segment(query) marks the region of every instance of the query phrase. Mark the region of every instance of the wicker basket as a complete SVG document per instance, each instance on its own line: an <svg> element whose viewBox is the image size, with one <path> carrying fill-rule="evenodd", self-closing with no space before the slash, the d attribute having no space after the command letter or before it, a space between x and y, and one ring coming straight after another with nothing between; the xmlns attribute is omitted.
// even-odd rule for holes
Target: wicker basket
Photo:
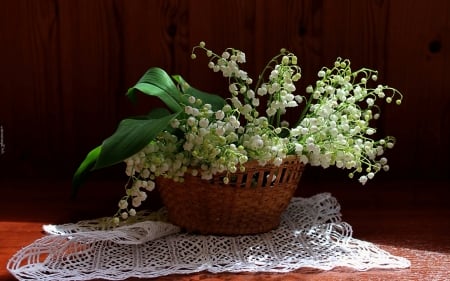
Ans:
<svg viewBox="0 0 450 281"><path fill-rule="evenodd" d="M244 173L234 173L229 184L223 184L223 175L217 175L210 181L186 174L184 183L174 182L173 180L161 177L157 178L157 184L162 200L168 211L169 220L189 232L204 234L227 235L235 235L254 234L266 232L275 228L279 225L281 215L288 205L296 189L303 171L303 165L295 156L288 156L279 167L269 163L263 167L252 161L245 164L246 169Z"/></svg>

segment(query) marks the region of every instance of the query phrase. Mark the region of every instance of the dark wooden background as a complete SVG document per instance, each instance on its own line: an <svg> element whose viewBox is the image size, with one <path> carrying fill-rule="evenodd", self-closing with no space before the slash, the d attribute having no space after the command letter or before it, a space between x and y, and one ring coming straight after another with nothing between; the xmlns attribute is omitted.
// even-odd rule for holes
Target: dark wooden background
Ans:
<svg viewBox="0 0 450 281"><path fill-rule="evenodd" d="M4 148L0 157L0 178L56 178L69 179L77 166L89 150L113 132L119 120L130 114L146 112L153 103L143 99L139 106L133 107L124 95L128 87L132 86L149 67L159 66L174 74L181 74L195 87L226 95L225 79L207 69L206 60L191 61L190 56L191 48L203 39L208 46L218 51L230 46L242 49L247 55L247 70L254 76L282 46L298 54L304 76L297 87L302 91L314 78L321 65L331 65L338 56L350 58L355 69L364 66L380 70L379 81L402 90L405 98L401 107L391 105L384 107L379 126L382 133L397 136L397 146L388 155L392 171L379 175L380 180L414 179L423 180L448 180L450 167L450 2L445 0L427 1L396 1L368 0L364 1L274 0L178 0L135 0L131 1L93 0L64 1L60 0L0 0L0 123Z"/></svg>

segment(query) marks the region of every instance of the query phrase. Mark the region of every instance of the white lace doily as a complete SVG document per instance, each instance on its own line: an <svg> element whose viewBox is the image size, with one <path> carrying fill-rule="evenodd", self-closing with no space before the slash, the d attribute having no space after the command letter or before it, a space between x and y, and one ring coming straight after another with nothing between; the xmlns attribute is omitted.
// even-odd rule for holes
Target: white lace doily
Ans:
<svg viewBox="0 0 450 281"><path fill-rule="evenodd" d="M149 278L172 274L185 274L203 271L216 272L286 272L305 267L329 270L338 267L346 267L361 271L376 268L392 269L410 267L410 262L405 258L394 256L371 243L352 238L352 227L341 220L340 207L336 199L327 193L322 193L309 198L294 198L282 218L282 222L279 228L264 234L231 237L227 236L205 236L181 233L179 228L166 222L149 220L146 213L138 222L113 229L105 229L102 219L78 222L74 224L44 226L44 230L49 234L16 253L8 262L7 268L18 280L88 280L98 278L113 280L121 280L131 277Z"/></svg>

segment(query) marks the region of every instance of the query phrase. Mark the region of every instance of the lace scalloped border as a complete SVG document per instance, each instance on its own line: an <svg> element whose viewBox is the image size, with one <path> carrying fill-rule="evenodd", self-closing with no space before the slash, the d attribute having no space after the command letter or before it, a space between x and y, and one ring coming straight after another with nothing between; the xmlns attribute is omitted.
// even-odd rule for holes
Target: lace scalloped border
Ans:
<svg viewBox="0 0 450 281"><path fill-rule="evenodd" d="M282 222L278 229L259 235L227 236L210 236L181 233L178 227L164 221L164 212L156 213L141 213L134 223L111 229L105 222L105 218L78 222L73 224L55 225L44 226L44 230L49 234L17 252L8 262L7 269L19 280L88 280L98 278L110 280L122 280L132 277L149 278L175 274L183 274L207 271L215 273L224 272L288 272L305 267L328 270L338 267L346 267L354 270L363 271L375 268L392 269L407 268L411 263L405 258L392 255L371 243L353 238L351 226L341 220L340 207L336 199L328 193L322 193L308 198L294 198L282 218Z"/></svg>

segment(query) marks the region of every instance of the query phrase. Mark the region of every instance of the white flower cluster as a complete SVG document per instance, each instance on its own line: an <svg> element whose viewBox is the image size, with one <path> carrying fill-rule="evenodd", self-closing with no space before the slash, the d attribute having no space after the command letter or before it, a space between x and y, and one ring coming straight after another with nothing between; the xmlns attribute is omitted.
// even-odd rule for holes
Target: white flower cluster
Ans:
<svg viewBox="0 0 450 281"><path fill-rule="evenodd" d="M378 119L380 115L380 109L375 103L377 99L383 99L390 104L396 98L396 104L401 105L402 95L396 89L386 86L379 85L375 88L368 88L369 80L377 81L376 71L364 68L354 72L350 69L350 61L338 58L332 69L324 67L318 74L319 79L314 86L308 86L306 91L310 96L307 109L301 117L298 124L291 129L291 142L295 144L295 152L305 163L326 168L333 165L339 168L350 169L349 177L353 178L355 173L363 173L358 180L364 185L368 179L372 179L378 171L389 169L386 158L382 156L387 148L393 148L395 140L392 136L375 140L376 128L372 127L370 123L372 119Z"/></svg>
<svg viewBox="0 0 450 281"><path fill-rule="evenodd" d="M301 70L297 63L297 57L284 49L268 63L260 75L256 85L252 88L253 80L239 66L245 62L245 54L241 51L229 48L219 55L206 48L202 41L194 50L198 48L204 50L210 59L208 66L215 72L221 72L223 76L229 79L229 94L228 103L221 109L214 111L212 106L193 96L188 97L188 104L184 104L184 112L175 119L169 128L148 144L143 150L126 160L126 173L132 179L128 185L126 194L119 203L119 210L115 218L116 222L136 214L135 210L146 198L146 192L154 189L156 177L162 176L181 182L186 172L207 180L217 173L225 174L224 182L229 183L229 175L244 167L243 164L250 160L257 160L262 166L270 160L278 166L288 154L297 154L303 163L326 168L333 165L339 168L352 169L348 176L353 177L355 173L364 173L358 180L363 184L381 170L388 170L387 159L382 156L386 148L391 148L395 140L391 137L376 140L372 139L377 130L369 124L372 119L378 119L380 112L379 108L375 103L377 99L385 99L389 104L394 98L399 105L402 97L398 91L387 86L368 87L369 80L376 80L376 72L365 68L352 72L350 68L350 61L338 58L332 69L324 68L318 72L319 79L314 86L307 86L305 97L296 93L295 83L301 78ZM296 125L290 127L287 121L281 119L288 108L304 105ZM262 100L267 101L263 109L259 108ZM193 52L192 59L197 56Z"/></svg>

